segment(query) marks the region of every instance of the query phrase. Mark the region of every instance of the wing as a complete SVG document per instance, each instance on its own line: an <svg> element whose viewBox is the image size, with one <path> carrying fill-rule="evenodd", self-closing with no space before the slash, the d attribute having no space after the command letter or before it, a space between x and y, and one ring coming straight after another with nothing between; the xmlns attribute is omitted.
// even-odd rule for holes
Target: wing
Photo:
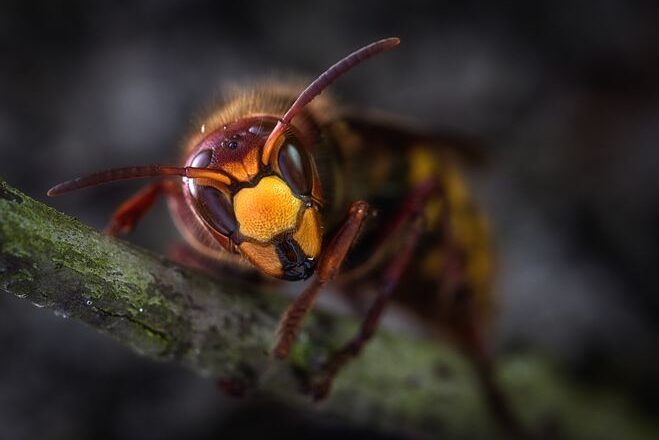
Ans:
<svg viewBox="0 0 659 440"><path fill-rule="evenodd" d="M346 122L350 128L361 136L363 142L368 144L399 148L417 144L421 144L433 148L451 151L461 161L471 166L480 166L487 163L486 153L482 142L476 138L450 129L440 130L429 130L419 129L397 117L385 114L367 113L360 113L349 111L342 115L342 120Z"/></svg>

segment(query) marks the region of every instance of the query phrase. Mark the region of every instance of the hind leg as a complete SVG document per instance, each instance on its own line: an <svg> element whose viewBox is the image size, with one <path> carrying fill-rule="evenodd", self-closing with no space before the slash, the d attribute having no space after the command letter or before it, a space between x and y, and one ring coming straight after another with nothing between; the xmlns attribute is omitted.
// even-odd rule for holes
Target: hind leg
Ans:
<svg viewBox="0 0 659 440"><path fill-rule="evenodd" d="M508 438L517 439L526 439L533 438L520 421L510 405L507 397L496 382L494 358L489 345L487 330L488 317L483 305L476 296L467 276L467 250L460 246L448 229L445 246L446 261L439 275L438 304L438 325L452 337L454 341L471 362L481 385L485 400L496 422Z"/></svg>

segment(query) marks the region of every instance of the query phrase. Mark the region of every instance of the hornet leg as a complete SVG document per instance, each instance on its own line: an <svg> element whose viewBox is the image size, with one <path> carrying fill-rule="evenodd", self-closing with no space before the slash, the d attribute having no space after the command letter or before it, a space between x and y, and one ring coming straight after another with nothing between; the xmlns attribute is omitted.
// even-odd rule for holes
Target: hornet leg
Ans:
<svg viewBox="0 0 659 440"><path fill-rule="evenodd" d="M277 330L278 340L273 351L275 358L283 359L287 357L294 342L302 320L313 305L321 289L325 284L333 279L339 270L347 254L358 235L360 229L368 214L369 204L363 201L355 201L351 206L347 218L328 246L327 250L321 257L312 282L296 299L289 307L283 315Z"/></svg>
<svg viewBox="0 0 659 440"><path fill-rule="evenodd" d="M108 235L115 236L122 234L131 232L137 223L152 207L157 198L161 195L169 193L172 187L173 182L168 182L164 181L150 184L144 187L139 191L121 204L114 212L105 230Z"/></svg>
<svg viewBox="0 0 659 440"><path fill-rule="evenodd" d="M402 277L413 258L415 249L425 229L425 223L423 217L424 209L429 199L439 189L435 181L429 181L418 186L405 204L390 231L393 232L402 227L407 227L404 231L402 247L396 254L387 267L383 275L377 297L369 309L357 335L330 357L323 367L320 381L315 384L312 391L315 400L319 400L326 397L337 374L348 361L359 354L375 332L386 306L396 290Z"/></svg>

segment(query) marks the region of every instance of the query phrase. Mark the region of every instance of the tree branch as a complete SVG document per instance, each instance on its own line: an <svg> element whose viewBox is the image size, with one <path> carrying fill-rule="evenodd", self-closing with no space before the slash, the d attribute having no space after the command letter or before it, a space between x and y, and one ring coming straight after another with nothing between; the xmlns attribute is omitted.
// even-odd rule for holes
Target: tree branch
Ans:
<svg viewBox="0 0 659 440"><path fill-rule="evenodd" d="M277 362L269 356L277 320L287 301L265 288L230 279L218 281L188 270L121 241L112 239L30 198L0 181L0 288L9 293L84 322L146 356L165 361L175 361L205 376L234 379L249 388L276 396L289 404L307 406L374 429L432 437L461 438L491 438L495 429L470 366L458 353L437 343L379 331L363 355L342 372L328 401L315 405L305 393L304 378L325 354L339 346L357 329L354 321L315 313L306 322L288 362ZM659 438L657 430L614 393L598 389L596 396L568 382L540 358L524 355L500 363L500 381L523 420L538 429L547 425L565 438Z"/></svg>

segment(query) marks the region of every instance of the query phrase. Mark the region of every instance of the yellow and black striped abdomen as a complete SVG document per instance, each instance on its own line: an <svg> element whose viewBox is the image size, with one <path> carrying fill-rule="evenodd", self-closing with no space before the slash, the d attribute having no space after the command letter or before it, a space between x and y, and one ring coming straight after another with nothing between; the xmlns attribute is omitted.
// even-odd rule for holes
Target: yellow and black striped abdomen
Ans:
<svg viewBox="0 0 659 440"><path fill-rule="evenodd" d="M464 284L465 294L471 295L479 308L488 312L492 305L493 254L489 229L486 218L476 205L469 191L456 159L448 152L423 146L416 146L409 149L409 177L410 187L414 187L429 179L437 179L440 191L430 202L426 208L425 214L430 242L427 251L421 257L419 276L426 278L431 278L444 269L448 258L459 259L456 263L461 266L461 277Z"/></svg>

